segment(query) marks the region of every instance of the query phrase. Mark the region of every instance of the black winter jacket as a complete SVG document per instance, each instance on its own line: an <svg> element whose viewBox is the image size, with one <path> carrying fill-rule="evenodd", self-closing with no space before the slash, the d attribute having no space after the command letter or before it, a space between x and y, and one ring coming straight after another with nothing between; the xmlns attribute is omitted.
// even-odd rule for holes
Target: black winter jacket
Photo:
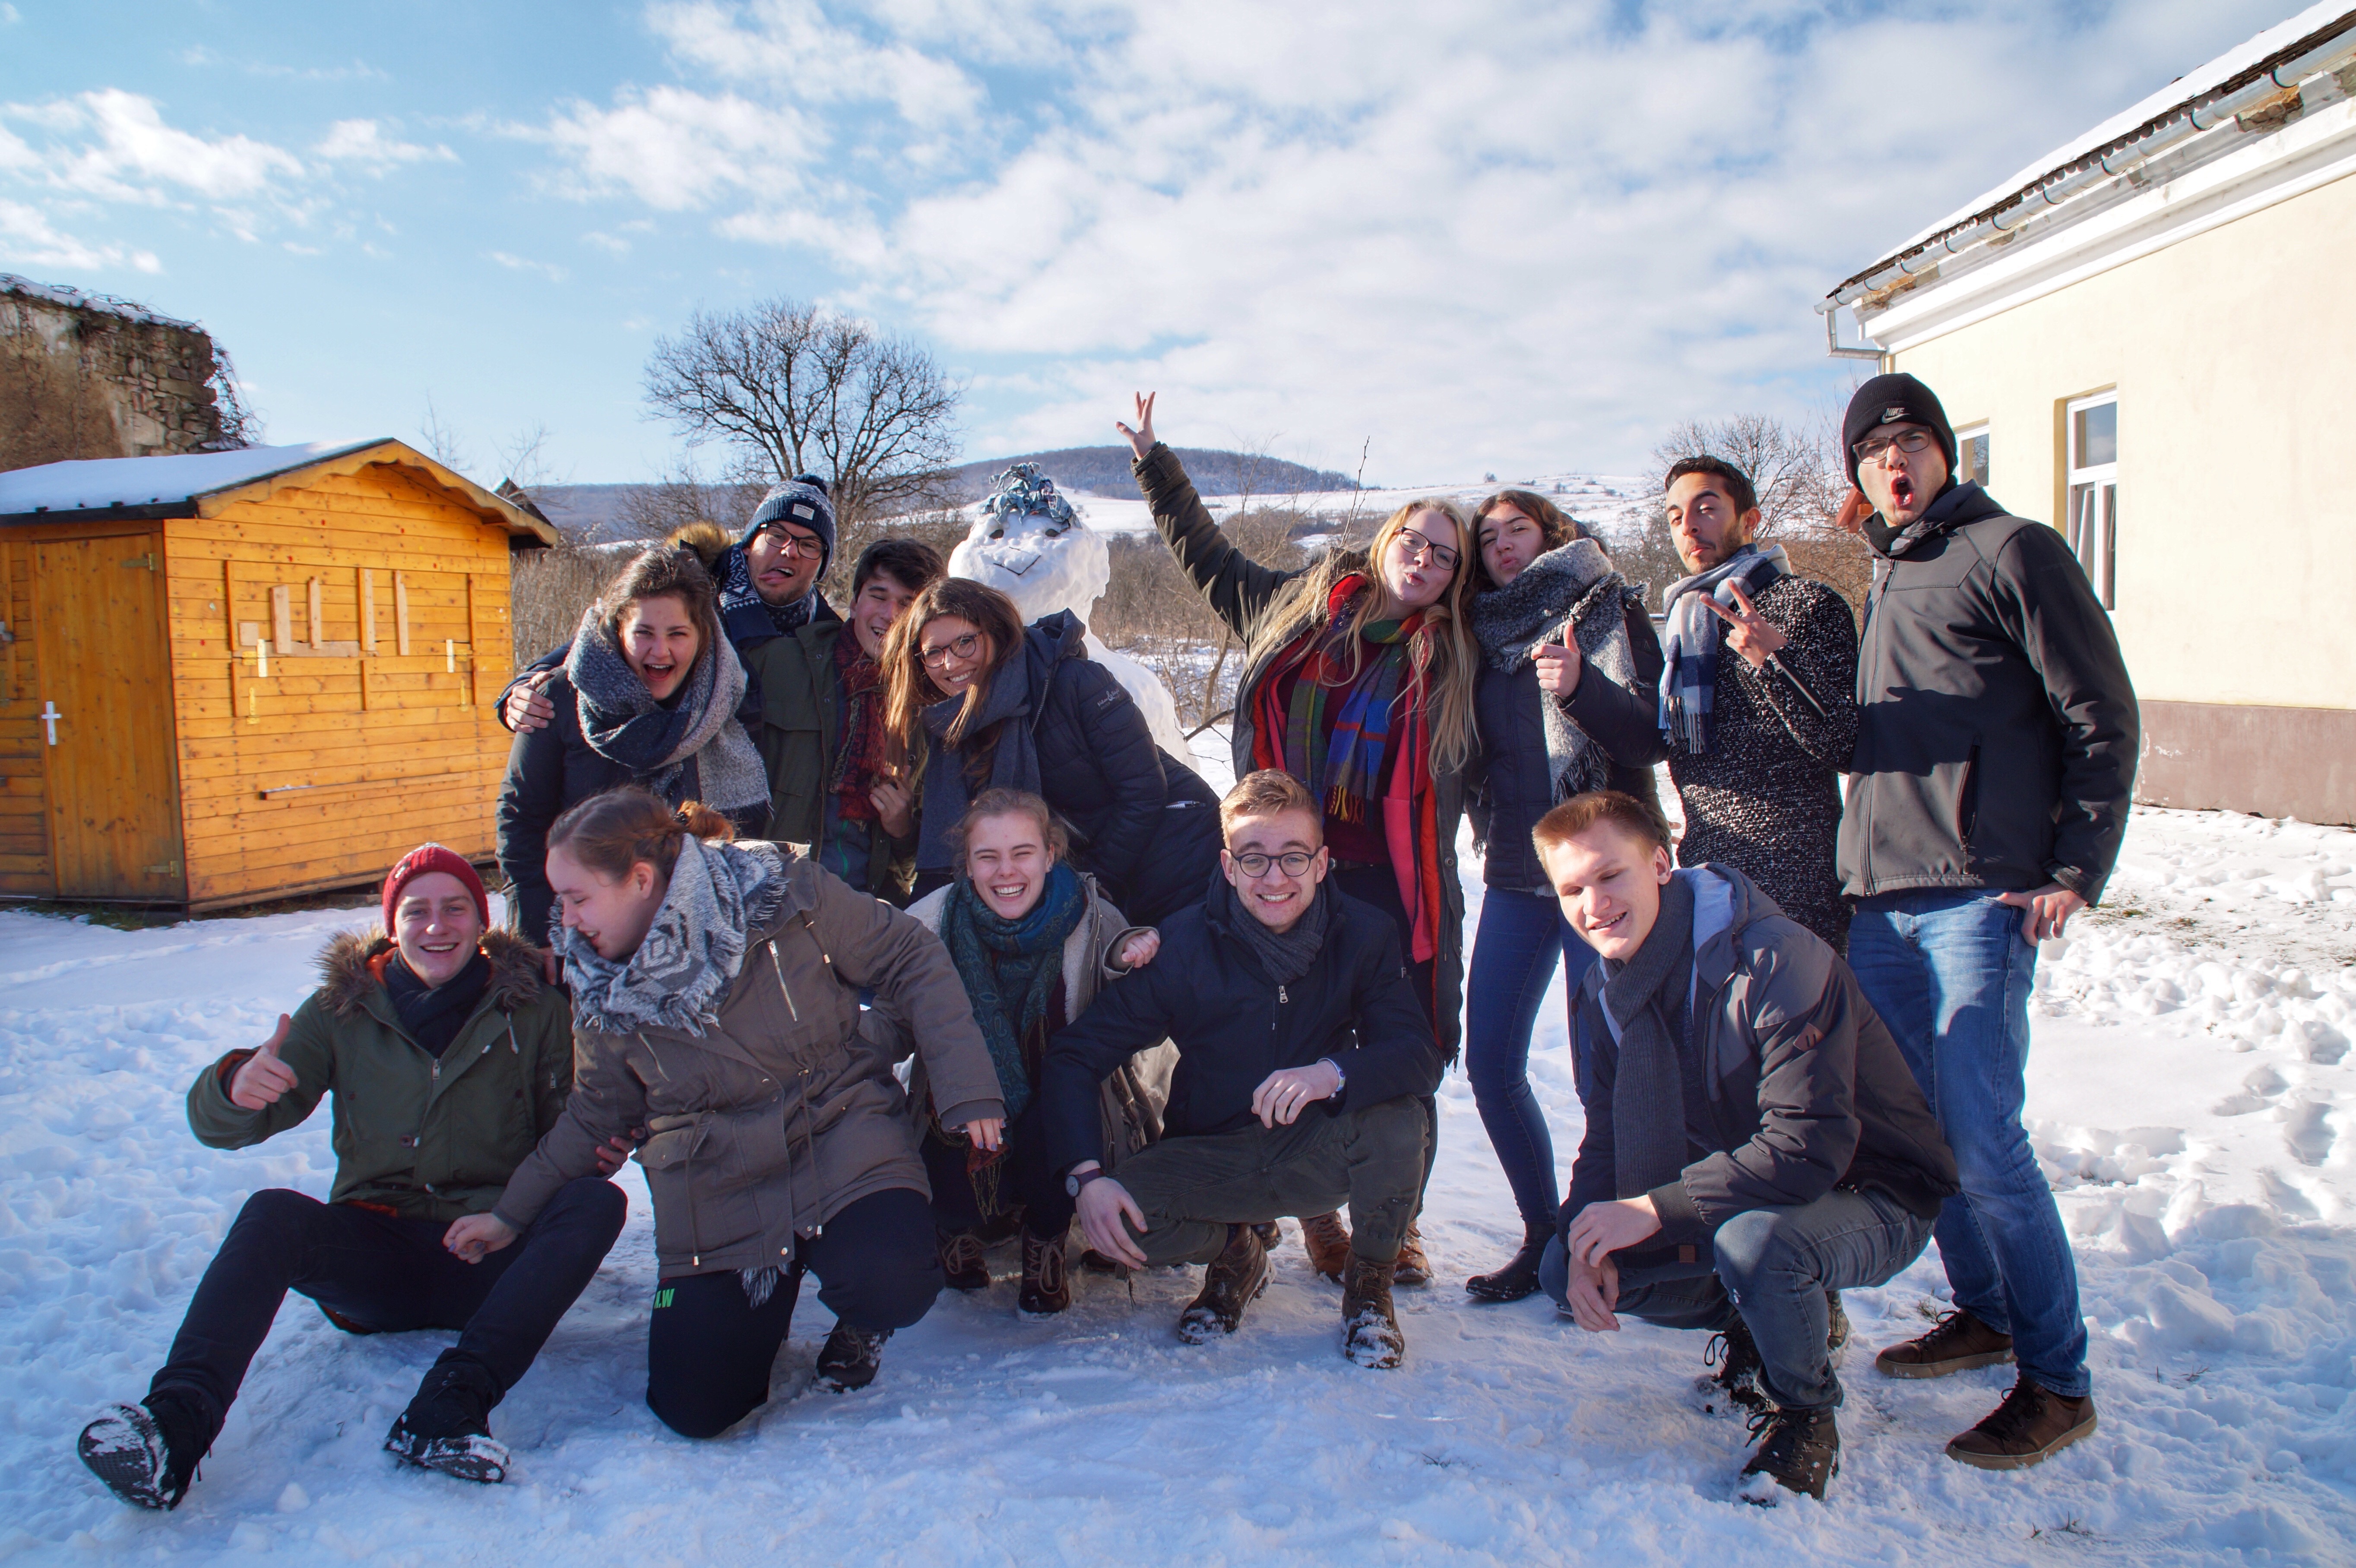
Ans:
<svg viewBox="0 0 2356 1568"><path fill-rule="evenodd" d="M1442 1069L1432 1034L1402 965L1395 923L1386 912L1338 892L1329 880L1317 896L1333 900L1326 939L1310 971L1281 986L1269 978L1249 949L1199 901L1161 925L1161 948L1153 962L1099 992L1092 1007L1049 1041L1039 1083L1049 1151L1058 1171L1099 1157L1103 1136L1098 1088L1134 1052L1168 1038L1179 1053L1164 1115L1164 1137L1211 1135L1237 1129L1252 1120L1251 1095L1272 1072L1331 1058L1345 1075L1344 1093L1321 1104L1328 1115L1436 1091Z"/></svg>
<svg viewBox="0 0 2356 1568"><path fill-rule="evenodd" d="M1467 805L1478 837L1485 843L1483 879L1486 887L1532 891L1549 886L1530 836L1537 823L1556 804L1540 703L1558 699L1570 712L1569 700L1549 699L1538 687L1536 667L1528 663L1507 674L1483 662L1475 693L1475 712L1481 741L1478 769L1470 775ZM1654 771L1638 746L1625 757L1608 736L1589 729L1588 734L1612 756L1607 787L1649 801L1657 799ZM1651 620L1639 603L1630 605L1623 617L1638 682L1657 688L1665 658Z"/></svg>
<svg viewBox="0 0 2356 1568"><path fill-rule="evenodd" d="M1841 1186L1881 1189L1926 1220L1958 1189L1955 1162L1893 1037L1871 1008L1847 964L1732 868L1708 866L1677 872L1696 888L1693 1042L1702 1055L1710 1125L1687 1135L1712 1151L1650 1194L1662 1221L1660 1233L1627 1252L1624 1264L1667 1262L1676 1247L1701 1248L1725 1221L1748 1210L1804 1205ZM1560 1221L1565 1230L1586 1205L1615 1199L1613 1098L1618 1047L1600 998L1609 963L1590 966L1581 989L1577 1083L1587 1122Z"/></svg>
<svg viewBox="0 0 2356 1568"><path fill-rule="evenodd" d="M2046 526L2008 515L1977 484L1956 484L1928 508L1933 532L1885 566L1869 601L1858 669L1858 732L1838 848L1839 871L1852 898L1921 888L2021 890L2056 882L2097 903L2127 827L2139 736L2138 706L2109 619L2061 536Z"/></svg>
<svg viewBox="0 0 2356 1568"><path fill-rule="evenodd" d="M542 690L555 707L550 725L516 734L496 811L498 860L509 883L510 916L519 933L534 943L546 943L554 900L545 872L546 838L556 818L576 803L615 786L647 779L590 748L580 727L576 691L561 668ZM766 802L730 816L740 837L763 837L770 812ZM698 767L691 757L667 798L675 805L698 796ZM759 696L749 685L737 719L756 734L762 715Z"/></svg>

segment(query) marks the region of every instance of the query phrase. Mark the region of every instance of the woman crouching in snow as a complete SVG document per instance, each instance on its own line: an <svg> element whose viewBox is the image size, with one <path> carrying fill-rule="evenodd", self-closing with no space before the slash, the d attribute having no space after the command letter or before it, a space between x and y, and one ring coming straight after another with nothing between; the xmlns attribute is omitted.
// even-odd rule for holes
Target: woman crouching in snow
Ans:
<svg viewBox="0 0 2356 1568"><path fill-rule="evenodd" d="M203 1071L187 1095L191 1131L208 1147L245 1148L302 1124L331 1089L337 1167L328 1203L283 1188L252 1195L209 1264L166 1359L140 1405L117 1405L80 1435L82 1461L123 1500L155 1509L176 1509L217 1435L289 1288L313 1299L335 1326L355 1335L443 1328L461 1335L434 1363L384 1445L403 1460L474 1481L502 1480L509 1455L490 1437L487 1418L597 1269L626 1218L624 1194L598 1175L617 1168L624 1150L588 1148L573 1179L552 1185L515 1251L489 1261L444 1250L451 1223L487 1210L538 1137L556 1124L572 1085L572 1040L565 997L542 981L542 953L489 923L484 888L466 859L440 845L423 845L396 863L381 889L382 930L337 935L319 956L324 984L257 1049L234 1051Z"/></svg>
<svg viewBox="0 0 2356 1568"><path fill-rule="evenodd" d="M454 1245L477 1253L507 1245L615 1137L643 1127L651 1135L638 1152L653 1202L659 1271L649 1330L648 1403L669 1426L690 1437L715 1436L767 1400L771 1365L788 1330L803 1273L814 1270L836 1323L817 1360L819 1384L843 1392L871 1382L890 1333L921 1319L942 1286L925 1176L891 1059L856 1032L862 986L910 1023L942 1115L984 1150L999 1147L1004 1109L991 1060L947 952L917 923L769 842L732 843L726 819L691 801L675 812L645 788L622 786L573 806L550 829L546 869L562 912L557 944L573 998L577 1074L570 1104L490 1211L453 1229Z"/></svg>
<svg viewBox="0 0 2356 1568"><path fill-rule="evenodd" d="M991 1152L971 1147L930 1110L930 1085L920 1065L910 1083L911 1098L925 1109L923 1144L947 1284L966 1292L989 1288L984 1231L1020 1213L1022 1275L1017 1310L1032 1316L1062 1312L1071 1300L1065 1251L1075 1203L1045 1147L1044 1117L1033 1091L1047 1040L1087 1009L1106 982L1151 961L1161 940L1152 929L1130 926L1091 876L1070 866L1064 832L1044 798L1029 792L992 788L978 795L950 835L962 864L958 880L913 904L909 915L942 937L990 1049L1009 1122L1004 1148ZM1104 1164L1108 1170L1159 1136L1175 1051L1165 1043L1137 1054L1104 1083ZM894 1026L888 1008L869 1013L871 1029Z"/></svg>

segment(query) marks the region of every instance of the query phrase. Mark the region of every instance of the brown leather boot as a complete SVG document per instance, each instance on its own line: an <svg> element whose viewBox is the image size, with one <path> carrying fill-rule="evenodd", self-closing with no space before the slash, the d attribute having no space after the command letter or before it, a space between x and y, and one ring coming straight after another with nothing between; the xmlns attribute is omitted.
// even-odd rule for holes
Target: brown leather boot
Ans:
<svg viewBox="0 0 2356 1568"><path fill-rule="evenodd" d="M1975 1427L1951 1441L1945 1451L1952 1459L1984 1469L1998 1470L2028 1467L2095 1431L2098 1418L2091 1395L2072 1399L2051 1392L2024 1373L1998 1407Z"/></svg>
<svg viewBox="0 0 2356 1568"><path fill-rule="evenodd" d="M978 1235L971 1232L937 1232L940 1262L948 1286L966 1292L987 1290L991 1283L984 1245Z"/></svg>
<svg viewBox="0 0 2356 1568"><path fill-rule="evenodd" d="M1066 1264L1067 1232L1050 1238L1038 1238L1025 1229L1021 1237L1022 1278L1018 1298L1018 1311L1024 1316L1046 1316L1059 1313L1069 1307L1072 1298Z"/></svg>
<svg viewBox="0 0 2356 1568"><path fill-rule="evenodd" d="M1313 1270L1332 1282L1341 1283L1350 1257L1350 1233L1336 1211L1319 1215L1305 1217L1301 1221L1303 1244Z"/></svg>
<svg viewBox="0 0 2356 1568"><path fill-rule="evenodd" d="M1372 1369L1395 1369L1402 1362L1405 1340L1398 1323L1392 1298L1393 1264L1364 1259L1353 1253L1347 1264L1343 1297L1344 1352L1355 1364Z"/></svg>
<svg viewBox="0 0 2356 1568"><path fill-rule="evenodd" d="M1183 1313L1176 1332L1183 1343L1199 1344L1237 1330L1247 1306L1267 1286L1269 1269L1266 1249L1253 1225L1230 1224L1226 1248L1207 1267L1202 1290Z"/></svg>
<svg viewBox="0 0 2356 1568"><path fill-rule="evenodd" d="M1881 1350L1876 1360L1877 1370L1888 1376L1916 1379L1934 1378L2012 1360L2012 1339L1987 1326L1966 1310L1957 1309L1940 1317L1930 1330L1912 1340Z"/></svg>
<svg viewBox="0 0 2356 1568"><path fill-rule="evenodd" d="M1394 1268L1393 1283L1406 1286L1424 1286L1430 1283L1432 1272L1421 1243L1419 1223L1411 1221L1402 1241Z"/></svg>

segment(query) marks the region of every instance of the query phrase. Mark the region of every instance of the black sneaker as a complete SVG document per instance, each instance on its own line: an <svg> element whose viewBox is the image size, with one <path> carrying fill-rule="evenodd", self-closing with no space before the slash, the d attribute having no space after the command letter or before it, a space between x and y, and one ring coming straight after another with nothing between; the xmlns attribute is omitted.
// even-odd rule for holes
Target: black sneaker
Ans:
<svg viewBox="0 0 2356 1568"><path fill-rule="evenodd" d="M1745 1322L1737 1315L1721 1333L1712 1337L1705 1349L1705 1366L1717 1368L1715 1372L1697 1380L1697 1391L1702 1396L1704 1413L1732 1414L1739 1411L1757 1414L1770 1406L1761 1382L1763 1363Z"/></svg>
<svg viewBox="0 0 2356 1568"><path fill-rule="evenodd" d="M178 1506L195 1476L198 1461L210 1445L201 1433L202 1421L173 1401L151 1398L154 1407L117 1403L82 1430L77 1442L78 1456L123 1501L147 1509L169 1511Z"/></svg>
<svg viewBox="0 0 2356 1568"><path fill-rule="evenodd" d="M893 1330L862 1330L838 1321L821 1349L815 1366L814 1386L826 1392L847 1392L869 1386L878 1373L883 1349Z"/></svg>
<svg viewBox="0 0 2356 1568"><path fill-rule="evenodd" d="M511 1459L508 1449L490 1435L487 1413L502 1395L488 1371L477 1363L446 1355L430 1369L413 1399L388 1434L383 1447L407 1464L473 1482L494 1485L505 1479Z"/></svg>
<svg viewBox="0 0 2356 1568"><path fill-rule="evenodd" d="M1754 1413L1749 1427L1761 1440L1740 1475L1745 1478L1736 1493L1744 1501L1772 1507L1783 1492L1804 1494L1822 1501L1827 1483L1839 1468L1839 1437L1832 1407L1787 1410L1771 1407Z"/></svg>

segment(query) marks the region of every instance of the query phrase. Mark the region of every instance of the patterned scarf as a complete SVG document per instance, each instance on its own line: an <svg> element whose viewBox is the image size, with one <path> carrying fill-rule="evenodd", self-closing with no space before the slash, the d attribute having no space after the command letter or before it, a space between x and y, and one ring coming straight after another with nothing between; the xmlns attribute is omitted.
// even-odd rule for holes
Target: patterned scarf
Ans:
<svg viewBox="0 0 2356 1568"><path fill-rule="evenodd" d="M785 605L774 605L760 597L753 581L745 552L741 545L731 545L720 558L721 573L720 600L723 618L734 627L743 627L742 612L756 609L765 615L778 635L788 635L809 623L816 613L817 589Z"/></svg>
<svg viewBox="0 0 2356 1568"><path fill-rule="evenodd" d="M1792 570L1782 545L1762 547L1754 543L1743 546L1719 566L1672 583L1665 592L1664 670L1659 687L1658 724L1672 744L1692 754L1707 751L1718 662L1724 640L1719 617L1708 607L1711 600L1730 609L1736 608L1735 585L1751 598Z"/></svg>
<svg viewBox="0 0 2356 1568"><path fill-rule="evenodd" d="M652 1027L700 1037L717 1022L720 1000L742 968L750 933L768 923L784 899L787 864L779 848L764 841L709 842L685 837L655 920L636 951L622 960L605 960L577 931L559 925L551 935L563 964L577 1026L610 1035Z"/></svg>
<svg viewBox="0 0 2356 1568"><path fill-rule="evenodd" d="M762 760L735 715L746 688L746 674L734 649L723 640L702 648L672 705L663 706L625 659L617 640L594 605L585 612L563 667L577 694L577 716L585 741L599 754L625 767L655 792L676 803L689 758L697 763L697 794L703 803L727 814L767 802L769 791Z"/></svg>
<svg viewBox="0 0 2356 1568"><path fill-rule="evenodd" d="M1509 584L1474 595L1470 624L1490 668L1514 674L1531 663L1531 646L1569 635L1602 675L1623 688L1635 685L1633 654L1626 630L1627 605L1633 593L1595 541L1580 538L1535 558ZM1542 698L1539 706L1554 801L1608 785L1611 756L1570 720L1558 702Z"/></svg>
<svg viewBox="0 0 2356 1568"><path fill-rule="evenodd" d="M884 773L889 737L884 720L881 667L862 651L852 629L847 626L836 640L833 666L842 698L842 720L831 784L841 819L872 822L880 816L868 792Z"/></svg>

